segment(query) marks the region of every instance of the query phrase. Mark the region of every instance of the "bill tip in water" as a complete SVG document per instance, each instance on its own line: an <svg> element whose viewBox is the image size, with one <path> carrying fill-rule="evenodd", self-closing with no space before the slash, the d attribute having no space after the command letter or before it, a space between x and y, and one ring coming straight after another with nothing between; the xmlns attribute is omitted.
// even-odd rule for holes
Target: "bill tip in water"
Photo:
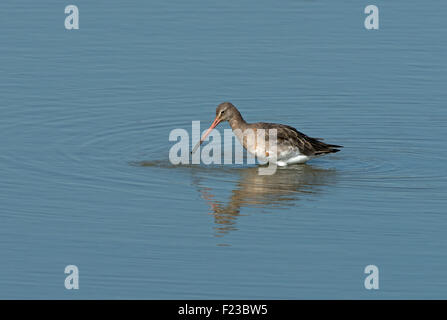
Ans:
<svg viewBox="0 0 447 320"><path fill-rule="evenodd" d="M194 154L200 145L200 140L199 143L197 143L194 147L191 152L191 154Z"/></svg>

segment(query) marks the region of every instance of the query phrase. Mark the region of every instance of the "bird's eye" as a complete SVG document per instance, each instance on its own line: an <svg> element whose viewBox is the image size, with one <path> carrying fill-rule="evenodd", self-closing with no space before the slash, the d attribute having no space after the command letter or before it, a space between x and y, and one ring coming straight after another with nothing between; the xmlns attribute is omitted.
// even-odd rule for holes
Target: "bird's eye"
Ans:
<svg viewBox="0 0 447 320"><path fill-rule="evenodd" d="M224 114L225 110L223 110L222 109L221 114Z"/></svg>

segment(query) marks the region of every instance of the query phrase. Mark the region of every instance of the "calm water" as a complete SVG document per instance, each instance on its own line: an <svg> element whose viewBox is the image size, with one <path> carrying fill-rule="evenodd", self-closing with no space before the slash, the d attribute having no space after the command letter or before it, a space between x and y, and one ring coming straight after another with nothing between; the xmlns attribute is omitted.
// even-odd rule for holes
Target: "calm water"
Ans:
<svg viewBox="0 0 447 320"><path fill-rule="evenodd" d="M64 7L70 2L2 0L0 8L0 298L442 298L447 298L446 144L447 56L445 1L374 1L380 10L380 31L367 31L363 26L365 1L195 1L76 1L80 11L80 30L64 30ZM213 120L216 104L228 100L237 105L248 121L285 122L312 136L324 137L327 142L346 146L337 154L278 171L274 176L258 176L256 166L173 166L168 162L169 132L176 127L191 130L191 120L201 120L204 128ZM364 268L371 263L380 268L380 290L372 292L364 289ZM80 267L80 291L66 291L64 268L71 263Z"/></svg>

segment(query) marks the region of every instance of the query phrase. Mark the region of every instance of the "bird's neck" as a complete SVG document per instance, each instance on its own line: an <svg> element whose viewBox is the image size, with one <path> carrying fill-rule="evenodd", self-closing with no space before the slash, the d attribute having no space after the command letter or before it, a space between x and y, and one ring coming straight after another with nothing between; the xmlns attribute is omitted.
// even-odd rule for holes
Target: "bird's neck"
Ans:
<svg viewBox="0 0 447 320"><path fill-rule="evenodd" d="M229 120L229 123L232 129L233 130L238 129L245 130L248 124L247 123L242 117L240 113L239 112L233 116L231 120Z"/></svg>

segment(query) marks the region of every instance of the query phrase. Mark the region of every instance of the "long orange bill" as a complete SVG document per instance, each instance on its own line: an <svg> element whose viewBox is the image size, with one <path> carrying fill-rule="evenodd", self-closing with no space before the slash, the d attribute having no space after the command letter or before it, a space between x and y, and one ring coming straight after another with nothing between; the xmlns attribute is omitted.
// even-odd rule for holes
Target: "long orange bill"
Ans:
<svg viewBox="0 0 447 320"><path fill-rule="evenodd" d="M214 121L209 128L205 133L200 140L195 146L192 151L191 154L195 153L196 151L206 138L209 134L221 121L217 116Z"/></svg>

